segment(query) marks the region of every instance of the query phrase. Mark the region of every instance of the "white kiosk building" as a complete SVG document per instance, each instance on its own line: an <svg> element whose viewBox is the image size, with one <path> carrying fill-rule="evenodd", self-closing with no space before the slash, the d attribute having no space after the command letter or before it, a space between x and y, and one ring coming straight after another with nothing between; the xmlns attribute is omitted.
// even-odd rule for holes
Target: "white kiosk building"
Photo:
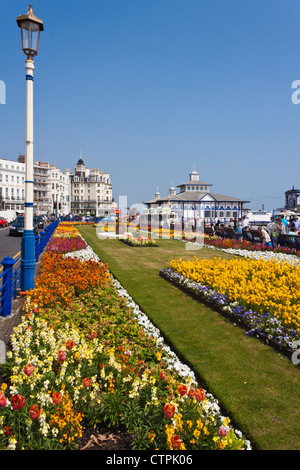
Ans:
<svg viewBox="0 0 300 470"><path fill-rule="evenodd" d="M212 184L199 180L199 173L194 170L190 175L189 181L178 185L179 193L176 192L176 188L172 185L167 196L161 198L158 189L153 199L145 203L149 209L149 213L163 213L168 211L179 219L201 219L208 223L218 219L222 222L226 222L233 218L241 218L244 214L243 204L251 201L239 199L235 197L218 194L211 191Z"/></svg>

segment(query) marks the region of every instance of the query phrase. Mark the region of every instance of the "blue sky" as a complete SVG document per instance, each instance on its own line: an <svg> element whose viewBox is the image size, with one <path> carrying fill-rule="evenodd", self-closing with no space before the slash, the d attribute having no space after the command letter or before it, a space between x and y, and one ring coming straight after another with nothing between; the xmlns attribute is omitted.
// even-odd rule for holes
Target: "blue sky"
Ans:
<svg viewBox="0 0 300 470"><path fill-rule="evenodd" d="M41 33L39 53L35 60L34 103L34 158L49 162L64 170L74 168L81 153L86 166L110 172L113 186L113 196L127 195L129 204L141 203L153 198L157 185L162 196L166 195L173 180L175 186L187 180L195 165L200 174L200 179L213 184L212 191L252 201L247 207L273 209L284 205L284 192L294 186L300 189L300 106L292 103L292 82L300 79L299 45L300 41L300 0L90 0L82 1L34 0L33 5L34 14L43 20L45 30ZM29 3L18 0L0 0L1 61L0 78L6 84L6 104L0 104L0 157L14 160L25 151L25 56L21 49L20 31L16 23L16 17L27 12Z"/></svg>

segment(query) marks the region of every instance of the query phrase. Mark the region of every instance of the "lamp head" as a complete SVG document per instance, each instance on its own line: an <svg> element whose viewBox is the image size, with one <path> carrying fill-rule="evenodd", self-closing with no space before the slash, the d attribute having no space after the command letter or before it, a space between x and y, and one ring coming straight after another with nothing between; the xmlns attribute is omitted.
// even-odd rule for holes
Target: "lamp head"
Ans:
<svg viewBox="0 0 300 470"><path fill-rule="evenodd" d="M44 29L42 20L36 17L33 12L32 5L29 5L29 9L26 15L22 15L18 16L16 20L18 25L21 29L22 47L24 53L28 59L32 58L38 54L39 38L40 31L43 31Z"/></svg>

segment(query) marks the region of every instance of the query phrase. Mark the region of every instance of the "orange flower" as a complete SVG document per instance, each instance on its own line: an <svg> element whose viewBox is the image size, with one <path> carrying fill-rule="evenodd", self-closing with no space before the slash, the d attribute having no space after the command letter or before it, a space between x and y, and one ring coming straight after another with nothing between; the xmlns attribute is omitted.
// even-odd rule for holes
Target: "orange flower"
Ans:
<svg viewBox="0 0 300 470"><path fill-rule="evenodd" d="M30 406L30 416L32 420L39 418L42 411L42 409L39 409L39 408L37 404Z"/></svg>
<svg viewBox="0 0 300 470"><path fill-rule="evenodd" d="M197 401L201 401L205 400L206 396L205 391L201 388L196 390L195 394Z"/></svg>
<svg viewBox="0 0 300 470"><path fill-rule="evenodd" d="M161 371L159 375L159 377L161 380L165 380L166 379L166 375L165 371Z"/></svg>
<svg viewBox="0 0 300 470"><path fill-rule="evenodd" d="M175 406L169 403L167 403L164 407L164 413L166 418L169 419L172 417L175 411Z"/></svg>
<svg viewBox="0 0 300 470"><path fill-rule="evenodd" d="M89 378L84 378L83 381L83 385L86 389L87 388L91 385L91 379Z"/></svg>
<svg viewBox="0 0 300 470"><path fill-rule="evenodd" d="M62 395L58 392L54 392L52 395L52 400L55 405L59 405L57 404L61 403L62 399Z"/></svg>
<svg viewBox="0 0 300 470"><path fill-rule="evenodd" d="M178 387L178 391L181 396L184 396L187 392L187 386L183 384L180 384Z"/></svg>
<svg viewBox="0 0 300 470"><path fill-rule="evenodd" d="M74 347L75 344L72 340L68 339L66 342L66 347L69 351L70 350Z"/></svg>
<svg viewBox="0 0 300 470"><path fill-rule="evenodd" d="M195 392L196 393L193 387L190 387L188 394L188 397L193 398L191 397L195 396Z"/></svg>

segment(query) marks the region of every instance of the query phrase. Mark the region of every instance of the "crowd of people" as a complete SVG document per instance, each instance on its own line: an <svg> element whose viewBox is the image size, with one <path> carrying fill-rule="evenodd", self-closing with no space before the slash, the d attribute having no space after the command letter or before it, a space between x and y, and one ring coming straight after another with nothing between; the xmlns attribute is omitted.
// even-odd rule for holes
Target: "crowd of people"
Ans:
<svg viewBox="0 0 300 470"><path fill-rule="evenodd" d="M289 220L288 221L282 213L272 218L270 223L263 227L259 226L257 229L264 245L271 246L278 243L278 238L282 235L300 236L300 220L296 215ZM243 218L237 219L238 218L230 219L228 223L222 223L218 220L210 224L210 232L218 234L223 228L232 228L237 237L247 238L247 233L246 232L250 230L249 219L245 216L241 217Z"/></svg>

